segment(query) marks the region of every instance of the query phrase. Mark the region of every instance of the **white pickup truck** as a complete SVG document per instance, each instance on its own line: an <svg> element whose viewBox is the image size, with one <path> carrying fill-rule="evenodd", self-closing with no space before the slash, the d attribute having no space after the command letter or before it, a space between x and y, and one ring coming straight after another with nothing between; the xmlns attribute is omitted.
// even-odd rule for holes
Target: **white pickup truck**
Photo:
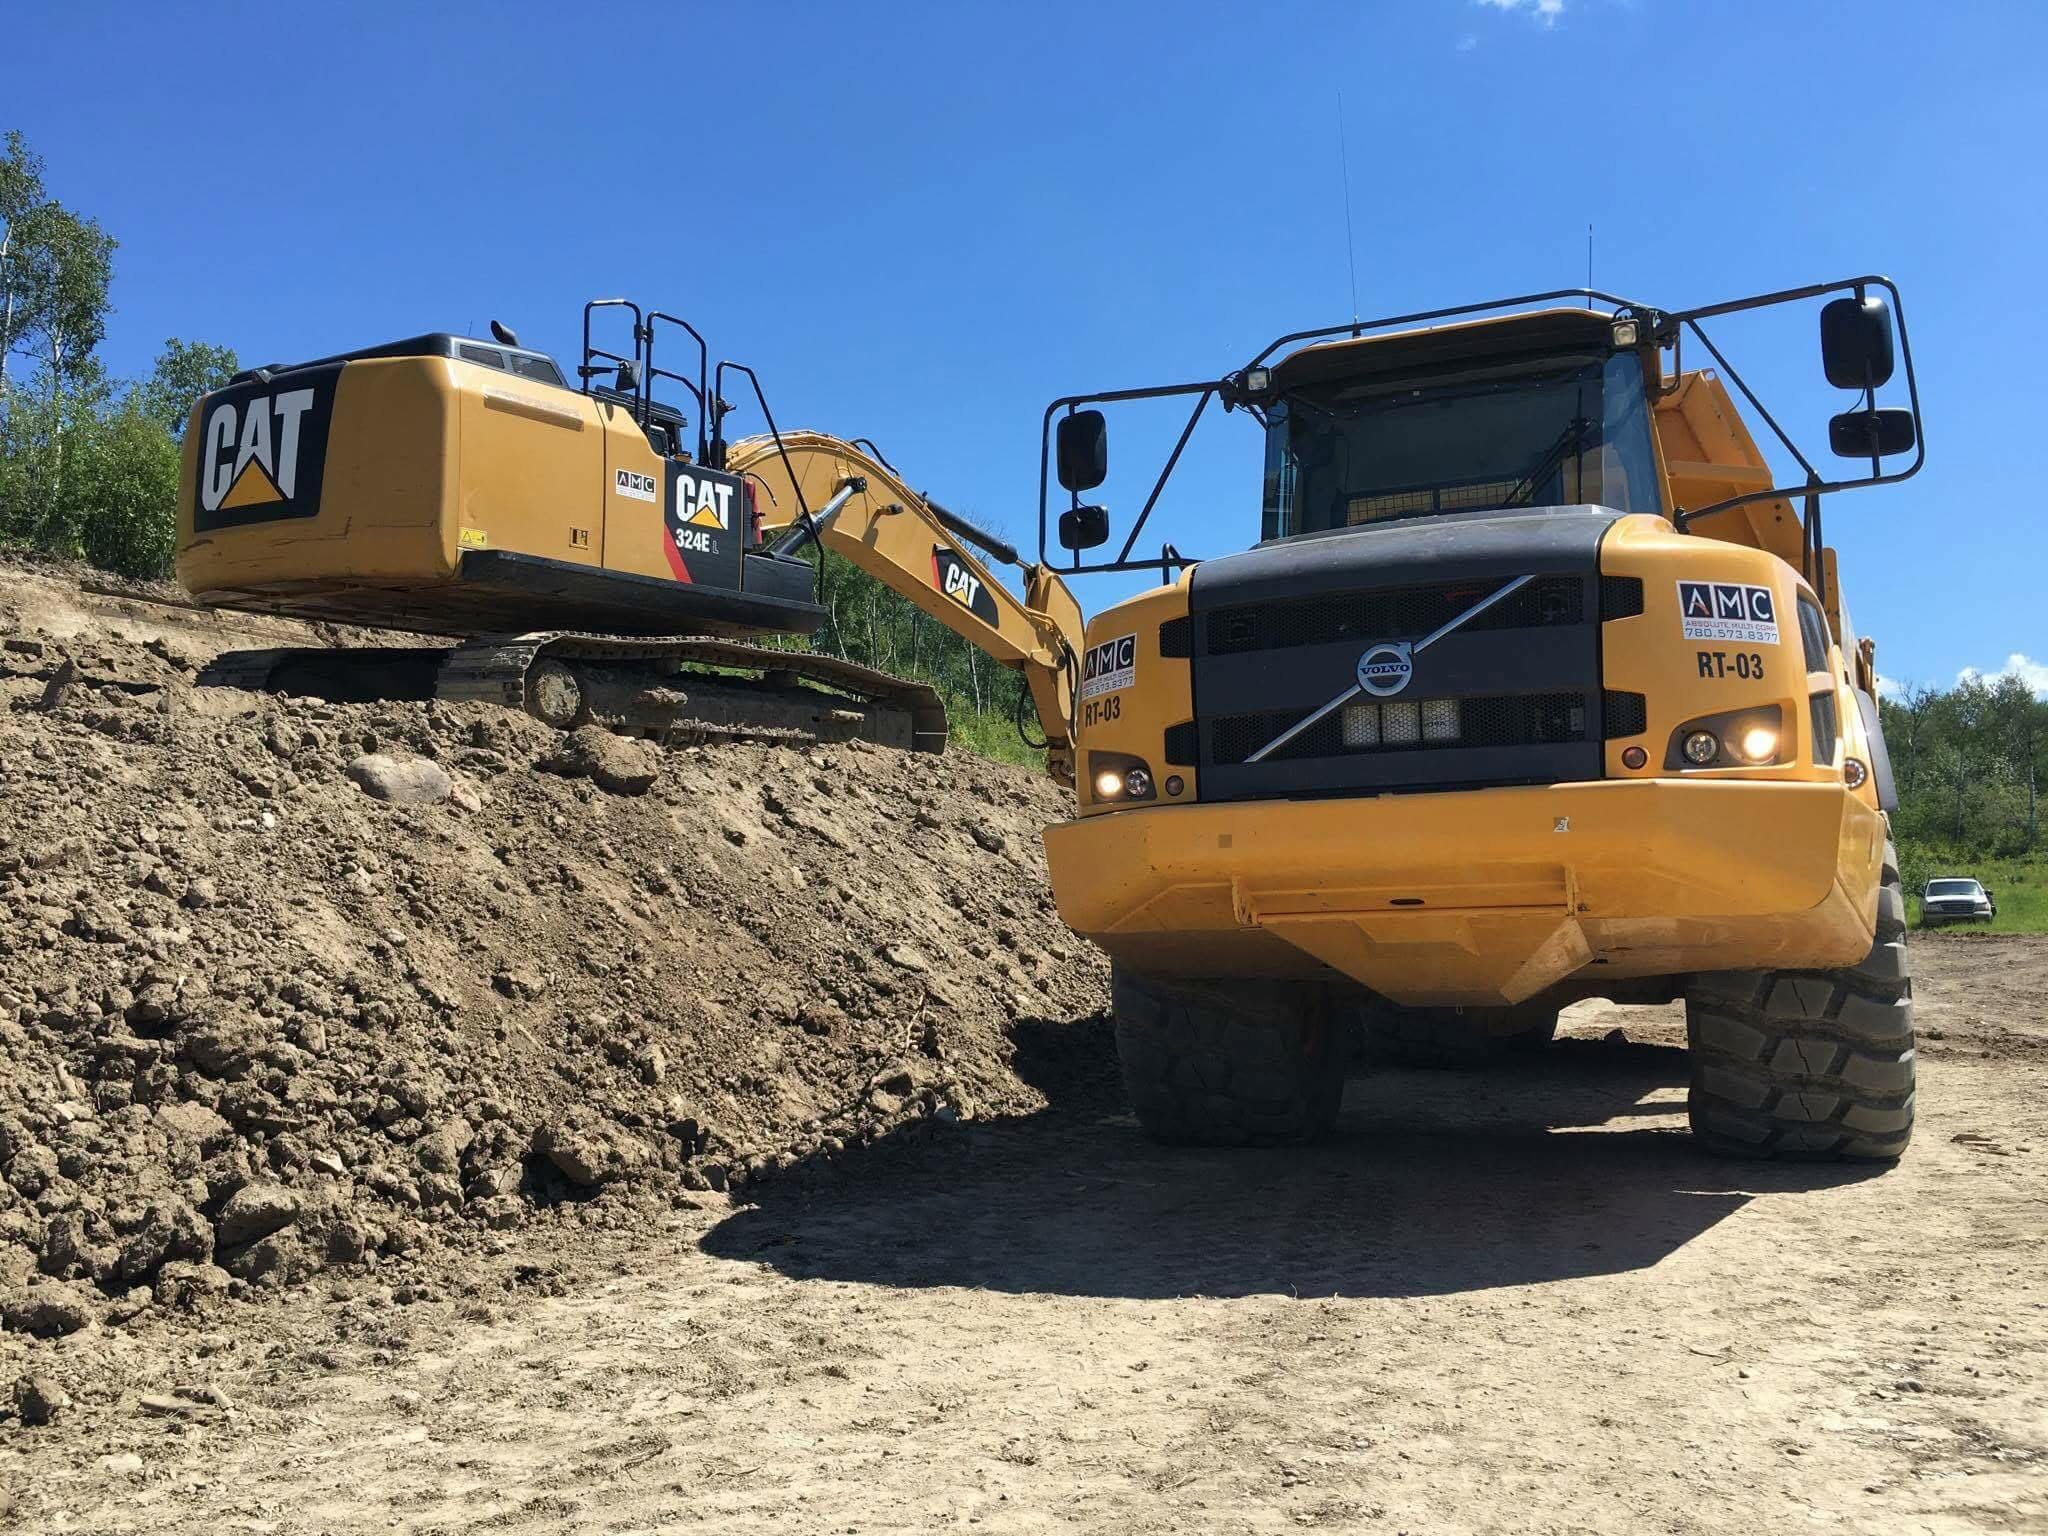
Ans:
<svg viewBox="0 0 2048 1536"><path fill-rule="evenodd" d="M1974 878L1958 877L1940 877L1928 881L1922 893L1922 927L1932 928L1955 922L1979 921L1988 923L1995 919L1997 910L1993 894Z"/></svg>

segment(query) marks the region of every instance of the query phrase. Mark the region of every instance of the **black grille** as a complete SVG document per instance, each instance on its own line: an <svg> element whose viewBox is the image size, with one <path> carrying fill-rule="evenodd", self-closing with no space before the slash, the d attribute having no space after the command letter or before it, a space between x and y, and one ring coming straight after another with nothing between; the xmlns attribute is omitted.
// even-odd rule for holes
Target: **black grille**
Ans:
<svg viewBox="0 0 2048 1536"><path fill-rule="evenodd" d="M1631 736L1643 733L1647 727L1647 703L1645 694L1630 691L1606 690L1603 696L1604 736L1609 739Z"/></svg>
<svg viewBox="0 0 2048 1536"><path fill-rule="evenodd" d="M1575 692L1446 700L1365 700L1335 711L1260 761L1277 762L1359 754L1485 747L1510 747L1580 742L1588 739L1585 700ZM1213 726L1213 760L1219 764L1239 764L1301 719L1301 712L1263 711L1219 718ZM1441 726L1426 736L1432 717L1441 722L1448 711L1455 712L1448 731ZM1359 711L1375 711L1369 728ZM1346 743L1347 718L1354 740Z"/></svg>
<svg viewBox="0 0 2048 1536"><path fill-rule="evenodd" d="M1835 694L1830 692L1813 695L1810 701L1812 736L1812 761L1818 765L1832 764L1838 733L1838 725Z"/></svg>
<svg viewBox="0 0 2048 1536"><path fill-rule="evenodd" d="M1158 640L1160 656L1170 658L1186 658L1191 656L1192 625L1190 617L1184 614L1163 622L1160 626Z"/></svg>
<svg viewBox="0 0 2048 1536"><path fill-rule="evenodd" d="M1198 761L1198 731L1195 721L1185 721L1169 727L1164 734L1164 761L1171 766L1196 766Z"/></svg>
<svg viewBox="0 0 2048 1536"><path fill-rule="evenodd" d="M1600 608L1602 621L1638 616L1643 612L1643 585L1640 578L1629 576L1602 576L1600 582Z"/></svg>
<svg viewBox="0 0 2048 1536"><path fill-rule="evenodd" d="M1207 654L1225 655L1353 640L1367 642L1394 637L1421 637L1460 616L1506 584L1502 580L1487 580L1387 590L1221 608L1207 616ZM1576 576L1548 576L1534 580L1460 627L1461 633L1581 624L1584 620L1584 585Z"/></svg>

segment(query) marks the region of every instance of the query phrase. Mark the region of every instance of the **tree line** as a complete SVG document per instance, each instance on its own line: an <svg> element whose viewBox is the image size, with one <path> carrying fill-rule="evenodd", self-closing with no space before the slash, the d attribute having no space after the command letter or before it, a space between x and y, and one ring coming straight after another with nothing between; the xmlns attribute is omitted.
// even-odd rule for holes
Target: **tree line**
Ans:
<svg viewBox="0 0 2048 1536"><path fill-rule="evenodd" d="M147 378L126 381L109 375L96 353L105 331L117 241L94 219L71 209L47 193L43 163L17 130L0 138L0 545L77 558L135 577L167 575L173 553L180 442L187 414L199 395L226 382L239 366L231 349L169 338Z"/></svg>
<svg viewBox="0 0 2048 1536"><path fill-rule="evenodd" d="M2043 850L2040 802L2043 778L2048 776L2048 704L2018 677L2009 674L1988 680L1969 674L1948 690L1909 684L1880 701L1883 728L1900 798L1895 824L1901 843L1963 860L2036 855Z"/></svg>

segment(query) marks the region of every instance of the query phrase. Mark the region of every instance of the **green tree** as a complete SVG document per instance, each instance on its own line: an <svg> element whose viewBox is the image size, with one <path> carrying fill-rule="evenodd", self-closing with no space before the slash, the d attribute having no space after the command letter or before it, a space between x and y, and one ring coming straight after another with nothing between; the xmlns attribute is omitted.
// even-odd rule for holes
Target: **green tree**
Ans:
<svg viewBox="0 0 2048 1536"><path fill-rule="evenodd" d="M240 368L235 350L203 342L187 342L175 337L167 339L150 376L138 387L139 405L175 439L181 441L192 406L201 396L223 387Z"/></svg>
<svg viewBox="0 0 2048 1536"><path fill-rule="evenodd" d="M46 202L42 160L29 149L21 132L11 129L0 142L0 402L5 402L7 361L14 348L18 302L15 253L21 241L23 220Z"/></svg>

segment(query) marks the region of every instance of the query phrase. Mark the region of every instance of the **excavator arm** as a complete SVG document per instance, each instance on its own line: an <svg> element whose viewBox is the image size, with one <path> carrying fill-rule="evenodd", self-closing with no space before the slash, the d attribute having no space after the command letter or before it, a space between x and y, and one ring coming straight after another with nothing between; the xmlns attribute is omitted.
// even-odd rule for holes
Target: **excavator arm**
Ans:
<svg viewBox="0 0 2048 1536"><path fill-rule="evenodd" d="M755 505L766 541L788 553L814 539L888 586L1000 664L1023 672L1046 739L1048 772L1065 785L1074 783L1073 702L1084 631L1080 606L1058 576L1041 565L1023 561L1007 545L909 487L877 452L825 434L800 431L746 438L728 445L724 468L755 483ZM1021 598L996 578L968 546L969 541L1022 571L1025 591Z"/></svg>

